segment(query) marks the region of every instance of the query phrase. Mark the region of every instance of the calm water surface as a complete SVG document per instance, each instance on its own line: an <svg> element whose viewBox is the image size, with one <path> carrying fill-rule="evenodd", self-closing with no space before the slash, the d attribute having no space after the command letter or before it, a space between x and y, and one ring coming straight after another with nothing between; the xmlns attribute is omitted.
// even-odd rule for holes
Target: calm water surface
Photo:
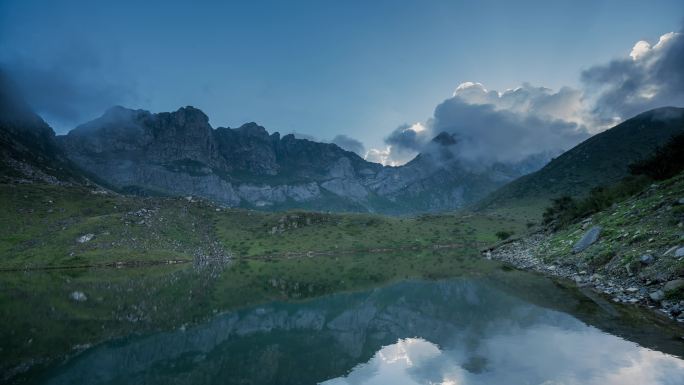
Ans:
<svg viewBox="0 0 684 385"><path fill-rule="evenodd" d="M48 372L36 382L47 384L316 384L614 384L684 384L684 346L675 334L656 325L646 315L625 316L623 309L597 298L593 299L536 277L531 285L529 275L516 273L505 280L484 277L462 278L440 281L405 281L362 292L337 294L299 302L278 302L220 314L202 324L166 332L130 337L94 347Z"/></svg>

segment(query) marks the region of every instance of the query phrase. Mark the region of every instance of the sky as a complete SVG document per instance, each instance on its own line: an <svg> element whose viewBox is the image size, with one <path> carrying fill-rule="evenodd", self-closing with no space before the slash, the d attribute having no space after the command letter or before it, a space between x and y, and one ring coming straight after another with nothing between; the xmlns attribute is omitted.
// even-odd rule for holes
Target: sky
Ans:
<svg viewBox="0 0 684 385"><path fill-rule="evenodd" d="M620 76L643 76L647 58L639 66L628 54L653 47L665 33L681 31L684 18L684 4L681 0L643 1L616 0L528 1L294 1L74 1L0 0L0 67L8 71L35 110L60 134L100 115L113 104L159 112L190 105L203 109L213 126L237 127L252 120L274 131L338 143L374 160L392 164L406 162L439 130L457 133L474 149L468 157L478 162L484 155L494 160L517 161L537 150L558 151L642 108L659 102L678 104L681 94L671 90L644 103L633 102L628 108L616 108L615 102L625 91L614 80ZM512 138L531 127L545 132L538 147L534 142L521 143L521 152L493 159L490 154L501 149L498 131L489 132L490 140L468 139L468 135L479 137L484 129L477 125L495 124ZM497 95L522 86L525 108L508 95ZM658 53L658 62L681 64L681 55ZM649 76L638 92L662 86ZM470 128L457 127L453 120L465 116ZM548 108L559 100L582 105ZM406 132L416 143L406 142Z"/></svg>

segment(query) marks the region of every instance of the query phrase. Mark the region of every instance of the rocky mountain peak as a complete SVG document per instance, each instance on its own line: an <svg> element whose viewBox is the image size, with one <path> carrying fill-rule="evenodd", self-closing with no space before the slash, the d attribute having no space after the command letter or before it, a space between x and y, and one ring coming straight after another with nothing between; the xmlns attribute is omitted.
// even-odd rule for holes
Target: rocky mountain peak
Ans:
<svg viewBox="0 0 684 385"><path fill-rule="evenodd" d="M266 129L254 122L250 122L244 124L236 129L239 133L249 136L256 137L260 137L267 138L269 135Z"/></svg>
<svg viewBox="0 0 684 385"><path fill-rule="evenodd" d="M179 126L193 126L197 127L202 126L209 126L209 119L207 115L202 111L192 106L185 106L170 114L173 116L175 123Z"/></svg>

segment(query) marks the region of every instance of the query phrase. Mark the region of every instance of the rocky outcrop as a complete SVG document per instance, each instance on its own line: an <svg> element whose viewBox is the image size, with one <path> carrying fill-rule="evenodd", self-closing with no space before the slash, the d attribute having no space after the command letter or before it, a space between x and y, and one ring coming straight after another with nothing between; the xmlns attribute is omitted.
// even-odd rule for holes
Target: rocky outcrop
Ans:
<svg viewBox="0 0 684 385"><path fill-rule="evenodd" d="M474 169L455 160L448 147L456 143L454 138L443 133L433 140L434 151L417 156L414 160L401 167L386 167L366 160L331 143L321 143L270 132L255 123L248 123L236 128L211 128L205 113L189 105L174 112L153 114L146 111L114 107L99 118L78 127L57 140L68 157L93 178L116 189L131 192L176 195L194 195L207 198L228 206L275 209L290 208L367 211L394 214L438 211L455 209L475 200L522 173L518 170L497 166Z"/></svg>
<svg viewBox="0 0 684 385"><path fill-rule="evenodd" d="M599 237L602 230L601 226L595 226L588 230L584 235L579 241L575 243L572 250L575 254L583 251L597 241Z"/></svg>

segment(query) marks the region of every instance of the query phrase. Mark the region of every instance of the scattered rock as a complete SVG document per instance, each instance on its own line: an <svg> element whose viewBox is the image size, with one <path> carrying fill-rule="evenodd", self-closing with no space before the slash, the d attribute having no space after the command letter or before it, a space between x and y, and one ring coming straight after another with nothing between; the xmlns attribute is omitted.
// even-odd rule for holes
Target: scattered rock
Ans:
<svg viewBox="0 0 684 385"><path fill-rule="evenodd" d="M679 248L677 247L679 246L675 246L671 248L666 251L663 255L664 256L666 256L670 254Z"/></svg>
<svg viewBox="0 0 684 385"><path fill-rule="evenodd" d="M91 233L87 233L89 234L85 234L79 237L78 237L76 241L79 243L84 243L88 242L93 239L95 235Z"/></svg>
<svg viewBox="0 0 684 385"><path fill-rule="evenodd" d="M591 245L598 240L599 237L602 230L602 226L594 226L584 234L584 236L577 242L575 244L572 249L573 253L578 253L583 251Z"/></svg>
<svg viewBox="0 0 684 385"><path fill-rule="evenodd" d="M645 265L651 265L654 261L654 259L652 255L650 254L645 254L640 257L640 262Z"/></svg>
<svg viewBox="0 0 684 385"><path fill-rule="evenodd" d="M669 281L664 285L663 290L666 294L677 290L684 287L684 279L677 279L675 280Z"/></svg>
<svg viewBox="0 0 684 385"><path fill-rule="evenodd" d="M83 302L87 300L87 297L83 292L79 291L75 291L70 294L70 298L74 301L79 302Z"/></svg>

